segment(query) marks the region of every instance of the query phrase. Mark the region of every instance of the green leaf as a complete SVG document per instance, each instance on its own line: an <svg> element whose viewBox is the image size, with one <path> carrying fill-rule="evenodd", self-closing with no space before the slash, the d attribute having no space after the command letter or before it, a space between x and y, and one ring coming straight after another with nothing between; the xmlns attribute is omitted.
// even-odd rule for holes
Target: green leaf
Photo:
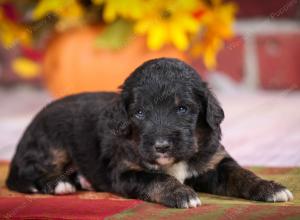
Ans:
<svg viewBox="0 0 300 220"><path fill-rule="evenodd" d="M120 19L106 26L106 27L102 33L96 38L96 46L102 48L111 49L115 50L120 49L126 46L128 43L133 33L132 28L132 23L124 20Z"/></svg>

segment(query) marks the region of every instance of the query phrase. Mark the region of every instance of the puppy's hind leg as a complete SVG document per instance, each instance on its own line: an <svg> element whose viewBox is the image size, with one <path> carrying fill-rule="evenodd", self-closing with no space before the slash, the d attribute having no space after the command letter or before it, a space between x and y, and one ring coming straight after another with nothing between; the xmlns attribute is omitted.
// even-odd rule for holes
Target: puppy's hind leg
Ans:
<svg viewBox="0 0 300 220"><path fill-rule="evenodd" d="M11 163L9 173L6 182L6 184L9 189L23 193L35 193L38 191L34 182L46 173L47 169L47 156L46 152L40 149L36 141L32 138L25 136L21 140L17 148L17 150Z"/></svg>
<svg viewBox="0 0 300 220"><path fill-rule="evenodd" d="M55 194L59 195L64 194L70 194L76 192L76 189L81 187L77 180L77 170L71 165L71 161L67 152L65 149L58 148L50 149L51 160L51 164L48 168L46 175L41 176L35 183L39 192L47 194Z"/></svg>
<svg viewBox="0 0 300 220"><path fill-rule="evenodd" d="M6 183L7 187L11 190L16 191L23 193L35 193L39 190L37 190L33 180L35 177L33 176L37 174L30 175L30 177L28 178L22 174L25 173L34 173L31 171L33 171L32 167L26 167L26 169L22 168L21 169L16 164L12 163Z"/></svg>
<svg viewBox="0 0 300 220"><path fill-rule="evenodd" d="M76 170L68 168L71 164L71 160L65 148L46 147L50 145L35 144L35 142L22 142L23 145L19 147L12 162L8 178L6 182L9 189L24 193L33 193L56 194L66 194L76 192L76 187L75 178Z"/></svg>

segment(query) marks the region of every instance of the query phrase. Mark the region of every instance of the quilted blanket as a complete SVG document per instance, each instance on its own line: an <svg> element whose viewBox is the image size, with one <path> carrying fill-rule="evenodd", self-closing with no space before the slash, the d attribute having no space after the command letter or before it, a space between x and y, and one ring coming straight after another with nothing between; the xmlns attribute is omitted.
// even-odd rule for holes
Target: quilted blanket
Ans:
<svg viewBox="0 0 300 220"><path fill-rule="evenodd" d="M0 164L0 219L101 219L144 219L172 219L176 220L195 219L270 219L300 219L300 168L272 168L252 167L250 169L259 175L265 178L275 180L287 186L291 190L294 195L294 201L286 203L268 203L248 201L241 199L224 197L201 193L199 195L203 205L197 208L191 209L175 209L167 208L163 206L138 200L124 198L108 193L84 192L79 192L73 195L56 196L48 195L26 195L10 191L5 186L5 181L8 170L8 163L2 162Z"/></svg>

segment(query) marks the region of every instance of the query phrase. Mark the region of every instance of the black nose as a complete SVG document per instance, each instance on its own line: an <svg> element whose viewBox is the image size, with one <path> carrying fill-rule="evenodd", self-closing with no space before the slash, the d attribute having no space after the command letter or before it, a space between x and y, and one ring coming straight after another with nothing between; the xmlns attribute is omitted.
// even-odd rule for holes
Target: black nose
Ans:
<svg viewBox="0 0 300 220"><path fill-rule="evenodd" d="M167 141L156 141L155 146L154 146L156 151L160 153L164 153L168 151L171 147L170 143Z"/></svg>

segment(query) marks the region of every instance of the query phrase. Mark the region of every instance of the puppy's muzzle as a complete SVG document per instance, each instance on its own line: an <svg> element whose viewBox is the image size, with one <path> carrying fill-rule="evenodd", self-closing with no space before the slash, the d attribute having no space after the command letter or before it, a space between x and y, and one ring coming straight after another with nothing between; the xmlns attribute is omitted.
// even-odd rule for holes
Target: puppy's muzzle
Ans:
<svg viewBox="0 0 300 220"><path fill-rule="evenodd" d="M156 141L154 146L156 153L157 157L156 161L158 164L163 166L172 164L174 162L174 158L170 155L170 152L172 148L172 144L168 141L164 140L159 140L157 141Z"/></svg>
<svg viewBox="0 0 300 220"><path fill-rule="evenodd" d="M167 152L172 148L172 144L169 141L165 140L157 140L155 143L154 148L157 153L162 153L162 154Z"/></svg>

